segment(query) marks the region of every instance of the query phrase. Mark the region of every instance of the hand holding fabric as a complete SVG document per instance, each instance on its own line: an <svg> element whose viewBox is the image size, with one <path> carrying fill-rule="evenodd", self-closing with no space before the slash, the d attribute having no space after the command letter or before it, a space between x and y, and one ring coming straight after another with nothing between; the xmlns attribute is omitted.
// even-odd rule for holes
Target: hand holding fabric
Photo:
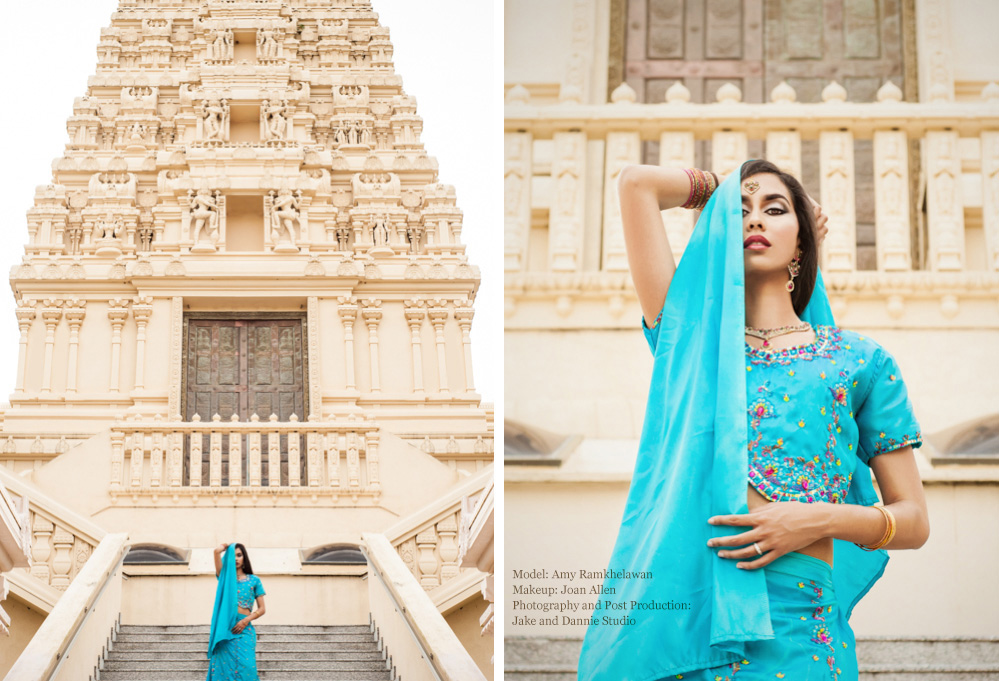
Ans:
<svg viewBox="0 0 999 681"><path fill-rule="evenodd" d="M751 528L739 534L712 538L707 546L723 548L717 553L720 558L741 559L756 559L736 564L740 569L756 569L763 567L785 554L807 546L825 536L823 529L825 523L823 511L820 504L810 504L797 501L767 504L745 514L733 514L712 516L707 522L716 525L747 526ZM751 545L755 542L760 548L762 555Z"/></svg>
<svg viewBox="0 0 999 681"><path fill-rule="evenodd" d="M251 621L249 617L245 617L240 620L233 626L232 631L235 634L240 634Z"/></svg>

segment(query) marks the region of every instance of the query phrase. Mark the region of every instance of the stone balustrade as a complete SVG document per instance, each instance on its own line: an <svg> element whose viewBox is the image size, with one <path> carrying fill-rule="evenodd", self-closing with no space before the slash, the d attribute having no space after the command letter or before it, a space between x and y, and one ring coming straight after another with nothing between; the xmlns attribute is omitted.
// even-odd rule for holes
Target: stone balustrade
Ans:
<svg viewBox="0 0 999 681"><path fill-rule="evenodd" d="M30 557L30 567L15 569L11 576L19 580L18 573L58 591L65 591L83 568L101 539L105 536L105 532L88 520L45 495L19 477L0 466L0 482L17 505L23 504L22 499L27 499Z"/></svg>
<svg viewBox="0 0 999 681"><path fill-rule="evenodd" d="M526 89L518 86L508 90L505 124L505 247L507 328L619 328L635 326L638 309L630 282L616 186L618 174L625 165L651 161L669 167L694 167L696 144L710 140L709 168L724 176L736 170L753 148L765 148L765 157L801 180L803 142L817 151L818 198L829 218L822 263L836 312L843 312L848 298L881 298L880 318L900 319L910 301L932 299L943 322L959 323L963 313L999 326L999 313L994 304L999 281L999 84L988 84L978 102L903 103L900 88L887 81L872 103L847 102L845 89L834 81L823 90L821 103L798 103L795 91L784 82L772 90L770 103L747 104L732 83L719 88L717 103L694 104L682 83L670 88L663 103L637 104L634 90L622 83L606 105L582 105L569 99L556 105L532 106ZM674 208L662 213L672 247L679 258L694 226L694 213ZM858 263L858 198L861 191L873 202L873 239L865 230L866 259ZM871 168L854 158L855 142L869 143ZM658 158L650 158L651 143L658 143Z"/></svg>
<svg viewBox="0 0 999 681"><path fill-rule="evenodd" d="M289 506L318 504L340 506L378 504L381 490L378 453L380 426L371 419L351 417L340 420L299 422L294 414L287 422L279 422L274 414L264 421L254 414L249 421L223 421L218 415L204 423L196 416L190 421L156 419L119 421L111 429L111 468L110 491L112 504L145 506L178 503L183 497L186 503L253 505L266 496L274 505Z"/></svg>
<svg viewBox="0 0 999 681"><path fill-rule="evenodd" d="M399 554L406 565L426 591L433 591L464 574L474 576L474 581L469 581L468 588L476 592L482 576L477 570L460 567L459 534L462 522L463 500L476 499L483 493L492 481L494 465L490 464L455 487L444 497L411 514L386 530L384 534Z"/></svg>

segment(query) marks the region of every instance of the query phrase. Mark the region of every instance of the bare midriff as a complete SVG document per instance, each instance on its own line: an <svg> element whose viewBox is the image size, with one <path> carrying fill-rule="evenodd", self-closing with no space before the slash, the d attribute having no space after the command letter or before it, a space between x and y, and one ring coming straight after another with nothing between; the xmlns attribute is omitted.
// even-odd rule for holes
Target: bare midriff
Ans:
<svg viewBox="0 0 999 681"><path fill-rule="evenodd" d="M245 615L249 615L251 614L250 610L240 607L238 607L238 610L239 614Z"/></svg>
<svg viewBox="0 0 999 681"><path fill-rule="evenodd" d="M811 556L824 561L832 567L833 563L833 537L824 537L809 545L795 550L796 552ZM767 504L774 503L779 503L770 500L761 495L751 484L747 484L748 490L748 494L747 505L750 512Z"/></svg>

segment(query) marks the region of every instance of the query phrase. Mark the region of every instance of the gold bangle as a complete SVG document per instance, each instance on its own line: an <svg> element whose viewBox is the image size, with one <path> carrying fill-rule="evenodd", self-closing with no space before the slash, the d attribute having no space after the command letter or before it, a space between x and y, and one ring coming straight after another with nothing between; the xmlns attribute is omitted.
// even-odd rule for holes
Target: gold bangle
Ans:
<svg viewBox="0 0 999 681"><path fill-rule="evenodd" d="M893 514L886 508L882 504L881 506L875 505L874 508L878 509L886 519L886 528L884 533L878 542L869 546L858 543L854 544L862 549L868 551L872 551L880 548L888 544L893 539L896 529L896 523Z"/></svg>

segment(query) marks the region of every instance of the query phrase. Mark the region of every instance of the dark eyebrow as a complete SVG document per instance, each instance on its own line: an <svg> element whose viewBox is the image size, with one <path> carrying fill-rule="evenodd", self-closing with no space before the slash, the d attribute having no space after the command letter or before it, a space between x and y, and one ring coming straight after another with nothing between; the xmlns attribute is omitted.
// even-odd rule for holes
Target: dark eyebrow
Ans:
<svg viewBox="0 0 999 681"><path fill-rule="evenodd" d="M764 196L764 202L779 199L785 200L783 201L788 202L790 201L785 196L781 194L774 193ZM743 194L742 198L742 202L749 202L749 197Z"/></svg>

